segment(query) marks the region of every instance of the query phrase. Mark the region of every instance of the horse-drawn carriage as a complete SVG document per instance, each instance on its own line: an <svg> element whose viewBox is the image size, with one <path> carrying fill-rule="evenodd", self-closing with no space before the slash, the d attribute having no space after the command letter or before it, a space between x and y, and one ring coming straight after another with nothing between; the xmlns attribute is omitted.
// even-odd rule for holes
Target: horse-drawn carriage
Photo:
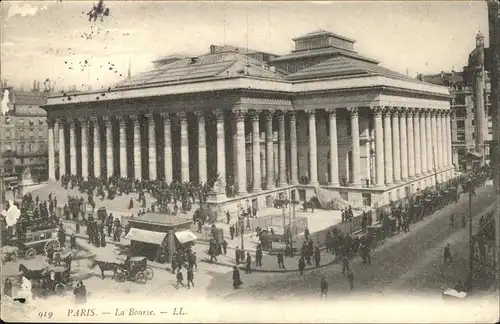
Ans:
<svg viewBox="0 0 500 324"><path fill-rule="evenodd" d="M122 267L117 267L116 280L119 282L129 281L133 281L140 284L145 284L149 280L153 279L154 273L151 267L147 266L147 257L130 257L128 265L124 264Z"/></svg>
<svg viewBox="0 0 500 324"><path fill-rule="evenodd" d="M26 259L33 259L37 253L41 253L43 251L46 256L50 250L58 250L60 246L57 236L58 229L55 227L31 231L28 230L25 235L15 235L8 237L6 246L2 248L3 261L11 260L14 261L21 255Z"/></svg>
<svg viewBox="0 0 500 324"><path fill-rule="evenodd" d="M54 293L58 295L64 295L68 288L72 288L73 284L70 277L70 272L68 268L64 266L52 266L48 268L48 271L52 288L49 292Z"/></svg>

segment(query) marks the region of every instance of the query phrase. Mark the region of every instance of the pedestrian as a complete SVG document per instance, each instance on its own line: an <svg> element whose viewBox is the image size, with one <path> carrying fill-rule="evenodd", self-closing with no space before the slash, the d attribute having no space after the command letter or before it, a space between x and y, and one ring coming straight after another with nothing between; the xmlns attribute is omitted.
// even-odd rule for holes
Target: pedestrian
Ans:
<svg viewBox="0 0 500 324"><path fill-rule="evenodd" d="M256 261L256 267L262 267L262 256L263 258L262 248L260 244L258 244L256 251L256 257L255 255Z"/></svg>
<svg viewBox="0 0 500 324"><path fill-rule="evenodd" d="M177 264L177 259L175 253L172 257L171 264L172 270L172 274L175 274L175 270L176 270L178 265Z"/></svg>
<svg viewBox="0 0 500 324"><path fill-rule="evenodd" d="M189 290L191 285L192 285L194 289L194 277L193 270L192 268L188 268L187 273L187 286Z"/></svg>
<svg viewBox="0 0 500 324"><path fill-rule="evenodd" d="M454 225L454 217L455 219L453 212L450 216L450 227L452 227L453 229Z"/></svg>
<svg viewBox="0 0 500 324"><path fill-rule="evenodd" d="M77 249L76 244L76 238L74 233L72 233L70 239L70 249L73 250Z"/></svg>
<svg viewBox="0 0 500 324"><path fill-rule="evenodd" d="M328 289L329 287L328 282L327 282L325 277L323 276L320 283L321 295L321 299L326 301L327 297Z"/></svg>
<svg viewBox="0 0 500 324"><path fill-rule="evenodd" d="M279 269L285 269L284 262L284 257L282 252L281 249L278 253L277 257L278 265Z"/></svg>
<svg viewBox="0 0 500 324"><path fill-rule="evenodd" d="M456 285L455 285L454 289L458 292L465 292L464 285L463 287L462 283L460 279Z"/></svg>
<svg viewBox="0 0 500 324"><path fill-rule="evenodd" d="M176 278L177 280L176 289L179 289L179 285L180 286L184 287L183 280L183 275L181 271L179 269L177 272Z"/></svg>
<svg viewBox="0 0 500 324"><path fill-rule="evenodd" d="M8 296L11 297L12 297L12 283L9 278L6 278L4 282L4 286L3 293Z"/></svg>
<svg viewBox="0 0 500 324"><path fill-rule="evenodd" d="M231 216L229 211L227 211L226 214L227 224L231 223L230 222Z"/></svg>
<svg viewBox="0 0 500 324"><path fill-rule="evenodd" d="M301 256L298 263L298 267L300 272L300 275L303 275L303 271L305 267L305 261L303 256Z"/></svg>
<svg viewBox="0 0 500 324"><path fill-rule="evenodd" d="M228 244L226 240L224 239L223 238L222 247L224 255L227 255L227 250Z"/></svg>
<svg viewBox="0 0 500 324"><path fill-rule="evenodd" d="M342 273L344 274L348 274L350 270L349 267L349 259L347 255L343 255L342 258Z"/></svg>
<svg viewBox="0 0 500 324"><path fill-rule="evenodd" d="M449 261L449 263L452 263L452 258L450 248L450 244L448 243L445 248L444 251L444 263L445 267L447 265L447 261Z"/></svg>
<svg viewBox="0 0 500 324"><path fill-rule="evenodd" d="M466 227L466 217L465 213L462 213L461 220L461 227L464 228Z"/></svg>
<svg viewBox="0 0 500 324"><path fill-rule="evenodd" d="M249 252L247 252L246 257L246 274L252 273L251 272L251 256Z"/></svg>
<svg viewBox="0 0 500 324"><path fill-rule="evenodd" d="M314 253L315 266L318 267L320 267L321 255L319 248L320 247L316 247Z"/></svg>
<svg viewBox="0 0 500 324"><path fill-rule="evenodd" d="M193 252L191 255L192 267L193 265L196 271L197 269L197 261L196 252Z"/></svg>
<svg viewBox="0 0 500 324"><path fill-rule="evenodd" d="M353 290L354 279L354 275L352 271L349 270L347 276L348 281L350 290Z"/></svg>
<svg viewBox="0 0 500 324"><path fill-rule="evenodd" d="M240 278L240 274L238 269L237 266L234 266L233 269L233 273L232 277L233 281L233 285L234 289L238 289L240 285L242 285L243 284Z"/></svg>
<svg viewBox="0 0 500 324"><path fill-rule="evenodd" d="M84 286L83 281L80 280L77 285L74 291L75 299L76 303L79 304L84 304L86 303L87 293L85 285Z"/></svg>
<svg viewBox="0 0 500 324"><path fill-rule="evenodd" d="M236 265L239 265L240 261L240 254L241 252L238 246L236 246L235 253L235 259Z"/></svg>
<svg viewBox="0 0 500 324"><path fill-rule="evenodd" d="M235 236L235 229L234 224L230 226L229 229L231 240L233 240Z"/></svg>

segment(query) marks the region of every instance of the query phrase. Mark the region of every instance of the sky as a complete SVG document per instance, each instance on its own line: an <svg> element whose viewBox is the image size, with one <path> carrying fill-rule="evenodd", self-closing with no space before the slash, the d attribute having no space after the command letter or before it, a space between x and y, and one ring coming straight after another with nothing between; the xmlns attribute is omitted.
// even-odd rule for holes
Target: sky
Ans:
<svg viewBox="0 0 500 324"><path fill-rule="evenodd" d="M210 44L228 44L281 54L289 53L293 48L292 38L321 29L330 31L356 40L354 49L360 54L380 61L382 66L413 77L418 73L437 73L454 69L459 72L467 62L468 56L475 45L475 35L479 30L485 34L486 46L488 42L487 6L485 1L418 1L314 2L245 2L241 1L211 2L193 1L189 2L145 1L103 1L110 13L103 21L89 22L86 13L92 8L94 1L47 0L43 1L4 1L0 2L1 26L1 78L14 87L31 88L34 79L42 81L49 79L59 89L74 85L79 89L96 89L113 85L126 77L130 65L132 75L152 69L151 61L159 57L172 54L199 55L208 52Z"/></svg>

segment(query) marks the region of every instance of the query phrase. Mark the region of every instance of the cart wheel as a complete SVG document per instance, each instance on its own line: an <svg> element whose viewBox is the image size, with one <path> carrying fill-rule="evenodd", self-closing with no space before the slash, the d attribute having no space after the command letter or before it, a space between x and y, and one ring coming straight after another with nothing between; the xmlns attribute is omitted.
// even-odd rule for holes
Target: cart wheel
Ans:
<svg viewBox="0 0 500 324"><path fill-rule="evenodd" d="M48 252L51 247L55 250L58 250L60 247L59 241L54 239L47 241L44 246L44 250L45 254L48 254Z"/></svg>
<svg viewBox="0 0 500 324"><path fill-rule="evenodd" d="M116 281L119 282L125 282L126 278L124 273L117 273L116 276Z"/></svg>
<svg viewBox="0 0 500 324"><path fill-rule="evenodd" d="M148 266L144 271L145 274L147 279L150 280L152 280L154 277L154 272L152 268Z"/></svg>
<svg viewBox="0 0 500 324"><path fill-rule="evenodd" d="M58 283L55 287L55 291L57 295L62 296L64 295L66 290L66 286L62 283Z"/></svg>
<svg viewBox="0 0 500 324"><path fill-rule="evenodd" d="M27 250L25 254L25 258L28 259L33 259L36 255L36 250L33 248L31 248Z"/></svg>
<svg viewBox="0 0 500 324"><path fill-rule="evenodd" d="M142 272L138 272L135 277L135 282L139 284L145 284L147 282L147 278L144 272L140 271Z"/></svg>
<svg viewBox="0 0 500 324"><path fill-rule="evenodd" d="M14 262L16 262L18 258L18 256L17 252L14 252L11 256L11 260Z"/></svg>

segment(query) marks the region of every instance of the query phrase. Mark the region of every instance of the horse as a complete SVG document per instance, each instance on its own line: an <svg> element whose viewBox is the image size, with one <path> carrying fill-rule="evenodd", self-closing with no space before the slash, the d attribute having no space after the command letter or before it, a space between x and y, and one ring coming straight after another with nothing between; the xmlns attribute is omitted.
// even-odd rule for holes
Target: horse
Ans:
<svg viewBox="0 0 500 324"><path fill-rule="evenodd" d="M35 270L31 270L27 268L24 264L20 264L19 266L19 270L22 274L21 278L24 276L26 279L31 280L40 280L46 277L47 269Z"/></svg>
<svg viewBox="0 0 500 324"><path fill-rule="evenodd" d="M109 262L97 260L93 260L93 262L91 268L92 269L96 266L98 266L101 272L102 278L103 281L104 277L104 272L107 271L113 271L113 274L112 279L114 279L118 269L122 266L121 264L114 262Z"/></svg>

